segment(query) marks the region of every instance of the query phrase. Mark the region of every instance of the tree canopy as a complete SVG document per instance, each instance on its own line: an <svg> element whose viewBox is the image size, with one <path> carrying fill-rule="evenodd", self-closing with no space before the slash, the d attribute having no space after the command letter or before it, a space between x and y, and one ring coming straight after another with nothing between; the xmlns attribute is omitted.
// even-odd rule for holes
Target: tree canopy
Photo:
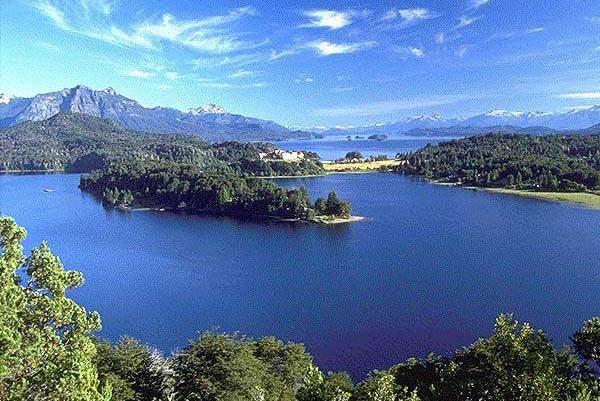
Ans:
<svg viewBox="0 0 600 401"><path fill-rule="evenodd" d="M215 172L202 170L192 165L170 162L136 161L125 163L113 163L104 169L82 177L80 181L80 188L101 197L105 204L111 206L139 206L181 210L194 213L205 213L255 219L273 218L310 220L317 215L326 215L346 217L351 213L349 203L340 201L335 194L331 193L323 208L312 205L305 188L287 190L277 186L270 181L233 173L226 170Z"/></svg>
<svg viewBox="0 0 600 401"><path fill-rule="evenodd" d="M418 175L430 179L481 187L498 187L545 191L588 191L600 189L600 135L580 136L575 135L565 136L556 135L540 136L509 134L491 134L444 142L434 146L429 145L415 152L399 155L400 161L396 171L408 174Z"/></svg>

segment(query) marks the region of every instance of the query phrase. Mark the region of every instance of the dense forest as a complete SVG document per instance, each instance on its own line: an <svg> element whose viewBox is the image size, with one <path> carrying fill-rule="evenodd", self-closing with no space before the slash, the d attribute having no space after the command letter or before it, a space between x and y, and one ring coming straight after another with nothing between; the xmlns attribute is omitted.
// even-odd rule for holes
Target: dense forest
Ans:
<svg viewBox="0 0 600 401"><path fill-rule="evenodd" d="M326 216L346 218L350 216L351 209L349 204L338 199L334 192L326 199L318 199L313 206L304 188L288 190L279 187L267 180L250 176L233 173L226 169L205 171L193 165L171 162L137 161L122 163L113 163L103 169L81 177L80 188L101 198L105 205L125 207L148 207L184 211L192 213L204 213L254 219L270 218L311 220L318 216Z"/></svg>
<svg viewBox="0 0 600 401"><path fill-rule="evenodd" d="M101 320L97 313L89 312L68 297L67 292L83 283L83 276L75 271L67 271L45 243L33 249L27 258L23 253L24 230L9 218L0 216L0 400L99 401L357 401L591 401L600 398L598 367L600 360L600 317L587 320L572 337L572 344L557 351L543 332L515 321L510 314L497 317L492 335L446 356L432 354L422 359L413 358L381 371L375 371L356 385L346 373L322 373L302 344L283 342L271 337L256 339L217 332L205 332L168 357L132 338L125 337L113 344L97 338Z"/></svg>
<svg viewBox="0 0 600 401"><path fill-rule="evenodd" d="M113 161L130 160L155 160L170 161L193 164L200 168L209 169L228 167L235 172L261 176L311 175L323 174L322 166L316 154L307 152L302 160L295 162L285 162L281 160L261 160L258 155L262 152L269 153L275 149L274 145L262 143L246 143L230 142L211 144L194 135L169 135L141 133L125 129L107 120L88 115L64 111L44 121L23 123L0 131L0 171L51 171L90 172L104 167Z"/></svg>
<svg viewBox="0 0 600 401"><path fill-rule="evenodd" d="M558 135L540 136L505 134L490 134L445 142L434 146L429 145L415 152L398 155L401 161L396 171L407 174L423 176L428 179L480 187L497 187L539 191L560 191L569 192L592 191L600 189L600 135L580 136L562 136Z"/></svg>

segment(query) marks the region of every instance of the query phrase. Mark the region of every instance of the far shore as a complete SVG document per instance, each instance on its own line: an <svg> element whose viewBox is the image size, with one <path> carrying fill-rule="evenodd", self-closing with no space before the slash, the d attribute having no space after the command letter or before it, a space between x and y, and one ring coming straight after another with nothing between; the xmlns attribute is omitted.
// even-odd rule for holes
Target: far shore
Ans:
<svg viewBox="0 0 600 401"><path fill-rule="evenodd" d="M521 190L498 188L472 188L478 190L485 190L486 192L510 195L533 198L538 199L556 202L577 204L588 208L600 210L600 195L588 192L541 192Z"/></svg>
<svg viewBox="0 0 600 401"><path fill-rule="evenodd" d="M427 181L435 185L448 186L455 186L464 189L478 191L483 191L491 193L524 197L548 201L574 204L593 209L600 209L600 194L589 192L542 192L527 190L523 190L504 188L495 188L468 186L465 186L458 183L447 182L432 180Z"/></svg>

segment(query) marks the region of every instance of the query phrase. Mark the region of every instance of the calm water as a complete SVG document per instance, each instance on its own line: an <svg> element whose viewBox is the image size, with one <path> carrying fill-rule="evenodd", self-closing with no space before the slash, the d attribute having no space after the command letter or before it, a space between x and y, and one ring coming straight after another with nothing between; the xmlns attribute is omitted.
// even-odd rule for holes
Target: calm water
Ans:
<svg viewBox="0 0 600 401"><path fill-rule="evenodd" d="M433 144L453 138L415 138L409 137L390 139L383 141L379 141L364 139L354 139L349 141L339 137L327 137L326 139L304 140L285 141L277 142L277 146L283 149L292 150L303 150L315 152L319 154L322 160L333 160L344 157L347 152L359 150L364 156L372 156L384 154L389 157L393 157L398 153L402 153L414 150L423 147L429 143Z"/></svg>
<svg viewBox="0 0 600 401"><path fill-rule="evenodd" d="M304 342L324 370L348 369L357 379L373 368L383 368L410 356L452 350L490 332L496 314L507 310L545 330L560 345L585 319L600 313L600 212L565 205L431 185L397 175L371 174L367 175L335 175L315 179L282 181L288 186L305 185L313 196L325 195L331 188L352 202L356 214L366 216L368 220L346 226L328 227L304 224L273 224L243 223L225 219L191 217L159 212L121 212L104 210L97 201L77 190L78 175L0 176L0 212L11 215L30 232L25 245L30 248L45 238L67 267L85 272L86 285L73 295L89 309L99 311L104 321L102 335L113 339L129 334L167 351L183 345L199 331L217 327L256 336L274 335L287 340ZM53 188L56 192L46 193L42 188Z"/></svg>

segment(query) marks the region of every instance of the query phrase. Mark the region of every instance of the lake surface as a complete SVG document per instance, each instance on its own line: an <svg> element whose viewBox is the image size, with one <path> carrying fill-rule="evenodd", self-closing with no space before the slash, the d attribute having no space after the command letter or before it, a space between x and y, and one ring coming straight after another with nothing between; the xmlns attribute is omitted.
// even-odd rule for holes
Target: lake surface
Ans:
<svg viewBox="0 0 600 401"><path fill-rule="evenodd" d="M431 351L447 352L491 333L494 317L501 312L513 312L515 316L545 330L558 345L566 341L584 320L600 313L600 212L574 206L432 185L394 174L358 174L278 181L288 186L305 185L313 197L322 196L334 188L342 198L351 200L355 214L368 217L365 221L341 226L277 223L264 224L154 212L121 212L103 209L99 202L78 190L78 175L0 176L0 213L11 215L30 232L25 244L28 249L45 239L68 268L83 271L87 283L71 294L89 309L101 312L104 336L113 339L128 334L168 352L183 345L200 331L215 328L256 336L273 335L287 340L304 342L323 370L348 370L357 379L372 369L387 367L410 356L422 356Z"/></svg>
<svg viewBox="0 0 600 401"><path fill-rule="evenodd" d="M370 140L366 139L356 139L348 140L338 137L327 137L323 139L303 140L295 140L276 142L277 146L283 149L290 150L300 150L311 151L319 154L322 160L332 160L343 158L347 152L354 151L360 151L366 157L370 156L383 155L393 158L398 153L405 153L423 147L429 143L435 144L441 141L445 141L453 139L449 137L443 138L433 138L411 137L394 138L383 141Z"/></svg>

